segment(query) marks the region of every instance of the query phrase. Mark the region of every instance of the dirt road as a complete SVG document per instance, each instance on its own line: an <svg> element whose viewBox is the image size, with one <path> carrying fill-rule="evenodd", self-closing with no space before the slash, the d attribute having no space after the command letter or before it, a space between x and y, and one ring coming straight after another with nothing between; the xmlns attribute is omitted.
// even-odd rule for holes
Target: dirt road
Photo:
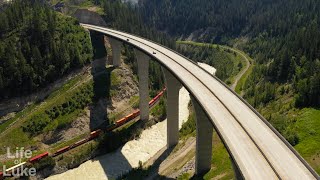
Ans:
<svg viewBox="0 0 320 180"><path fill-rule="evenodd" d="M231 89L234 90L235 90L236 87L238 83L241 78L246 72L250 67L251 66L251 62L250 61L243 52L240 51L232 48L227 48L230 50L239 54L245 59L246 63L246 64L245 68L242 69L240 73L238 73L232 85L231 84Z"/></svg>

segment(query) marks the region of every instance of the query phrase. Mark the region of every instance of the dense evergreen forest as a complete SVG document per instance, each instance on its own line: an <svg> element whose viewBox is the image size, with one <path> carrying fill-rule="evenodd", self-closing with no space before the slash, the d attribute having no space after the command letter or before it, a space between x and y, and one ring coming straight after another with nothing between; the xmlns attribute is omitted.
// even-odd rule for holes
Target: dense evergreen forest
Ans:
<svg viewBox="0 0 320 180"><path fill-rule="evenodd" d="M62 15L54 11L49 7L40 1L24 0L16 0L4 8L0 13L0 99L24 95L28 94L39 89L60 78L71 70L82 66L91 61L93 54L90 39L87 33L78 24L77 20Z"/></svg>
<svg viewBox="0 0 320 180"><path fill-rule="evenodd" d="M139 6L139 10L143 16L145 21L161 30L173 35L179 36L183 35L185 37L192 33L197 34L203 34L199 38L208 42L217 42L236 37L240 34L246 25L246 22L250 16L258 11L258 9L266 4L270 4L270 1L257 1L259 0L251 1L247 1L231 0L227 1L221 0L203 0L199 1L187 0L182 1L176 0L164 0L160 1L154 0L140 0Z"/></svg>
<svg viewBox="0 0 320 180"><path fill-rule="evenodd" d="M215 43L223 43L234 44L234 39L240 37L247 40L242 47L245 51L250 53L256 61L256 65L246 85L246 98L256 107L271 100L273 96L271 92L268 98L264 98L260 97L262 91L272 92L281 84L290 83L289 91L294 91L295 95L295 107L320 107L320 59L320 1L314 0L298 1L300 0L255 0L247 1L231 0L227 1L221 0L204 0L200 1L186 0L182 1L174 0L141 0L138 9L145 21L158 29L177 37L188 37L192 32L193 39L206 42Z"/></svg>
<svg viewBox="0 0 320 180"><path fill-rule="evenodd" d="M162 32L151 26L145 23L145 22L141 15L135 7L131 7L129 4L125 4L118 0L100 0L99 3L103 7L104 11L104 18L108 26L124 31L138 35L142 37L150 39L161 44L169 47L174 49L175 43L174 39L167 34Z"/></svg>
<svg viewBox="0 0 320 180"><path fill-rule="evenodd" d="M265 81L269 81L273 83L288 83L292 84L292 88L295 92L295 106L300 107L312 106L319 107L320 105L320 28L320 1L282 1L263 8L261 15L253 17L250 23L250 28L255 34L249 42L245 49L253 55L258 65L255 69L255 77L251 76L251 85L260 82L262 78ZM260 93L257 88L250 87L247 94L252 97Z"/></svg>
<svg viewBox="0 0 320 180"><path fill-rule="evenodd" d="M166 46L175 49L175 41L172 37L165 33L159 31L155 28L145 23L142 17L139 13L136 8L122 2L118 0L97 0L93 2L102 7L104 13L103 17L109 27L113 28L127 32L149 39ZM151 97L157 94L159 90L163 88L164 79L163 78L161 69L158 63L151 61L149 70L150 74L149 81L150 79L150 95ZM135 74L137 74L137 66L134 53L133 52L133 48L129 46L125 46L125 50L124 53L125 57L125 61L131 66Z"/></svg>

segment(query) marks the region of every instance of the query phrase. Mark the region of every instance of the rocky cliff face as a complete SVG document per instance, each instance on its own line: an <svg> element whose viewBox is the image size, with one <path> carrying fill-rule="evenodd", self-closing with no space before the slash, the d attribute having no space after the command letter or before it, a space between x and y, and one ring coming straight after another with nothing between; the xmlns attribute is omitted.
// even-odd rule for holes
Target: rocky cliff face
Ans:
<svg viewBox="0 0 320 180"><path fill-rule="evenodd" d="M100 15L95 12L87 10L88 9L77 9L75 13L74 12L73 17L77 18L81 24L82 23L96 25L100 26L104 26L108 25L106 23Z"/></svg>
<svg viewBox="0 0 320 180"><path fill-rule="evenodd" d="M134 4L134 5L138 3L140 1L138 0L122 0L122 2Z"/></svg>

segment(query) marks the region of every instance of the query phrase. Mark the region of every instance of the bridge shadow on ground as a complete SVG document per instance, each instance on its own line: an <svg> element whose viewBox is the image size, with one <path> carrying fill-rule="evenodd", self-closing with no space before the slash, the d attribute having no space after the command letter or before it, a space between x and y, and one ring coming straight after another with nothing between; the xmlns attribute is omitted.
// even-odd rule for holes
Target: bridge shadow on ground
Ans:
<svg viewBox="0 0 320 180"><path fill-rule="evenodd" d="M106 154L96 158L91 161L98 161L105 174L108 179L147 179L149 174L152 172L157 178L164 179L170 179L165 177L158 174L158 170L161 163L172 151L172 148L165 151L154 161L153 165L148 169L141 168L142 163L139 162L141 157L135 156L135 154L130 154L132 148L144 148L137 144L133 143L128 146L124 147L124 144L134 139L138 139L142 132L146 127L150 127L150 122L137 121L136 123L128 127L125 127L118 131L111 132L105 133L101 139L99 139L99 153ZM147 157L147 153L142 155L142 159L145 154Z"/></svg>
<svg viewBox="0 0 320 180"><path fill-rule="evenodd" d="M99 138L99 153L105 154L95 159L100 165L104 172L105 176L109 179L116 179L120 176L127 174L134 166L133 162L129 163L129 158L127 157L128 153L125 153L124 146L125 143L136 138L141 134L142 130L146 125L140 121L128 127L122 128L121 130L117 130L110 132L106 132L100 140Z"/></svg>
<svg viewBox="0 0 320 180"><path fill-rule="evenodd" d="M107 108L111 106L110 94L111 80L111 73L115 68L111 67L106 68L107 56L107 52L104 45L104 36L99 33L95 32L90 32L91 41L93 46L94 56L94 61L92 61L91 75L93 76L93 99L92 97L93 103L89 108L90 112L90 122L89 126L91 131L101 128L104 128L110 124L108 118L107 113L108 115Z"/></svg>
<svg viewBox="0 0 320 180"><path fill-rule="evenodd" d="M136 172L134 172L131 174L134 180L135 179L139 179L140 177L137 175L141 174L143 175L141 178L150 180L159 179L168 179L170 180L175 178L170 178L159 174L160 168L161 163L171 154L174 148L175 147L171 147L171 148L164 150L159 150L162 151L160 155L159 154L156 160L155 158L155 160L151 166L146 169L140 168L136 169ZM135 173L138 172L138 174Z"/></svg>
<svg viewBox="0 0 320 180"><path fill-rule="evenodd" d="M93 77L93 102L91 106L89 107L90 111L90 131L95 130L101 128L106 128L110 123L108 119L108 116L107 107L113 105L111 104L110 95L111 77L111 73L114 68L112 67L107 68L104 66L95 67L94 64L91 71L91 73ZM95 60L98 61L100 60Z"/></svg>

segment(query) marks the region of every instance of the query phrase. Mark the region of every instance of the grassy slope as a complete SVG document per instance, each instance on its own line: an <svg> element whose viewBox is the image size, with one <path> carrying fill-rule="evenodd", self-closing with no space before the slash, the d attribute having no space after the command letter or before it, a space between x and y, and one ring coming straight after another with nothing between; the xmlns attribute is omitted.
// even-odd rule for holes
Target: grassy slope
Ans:
<svg viewBox="0 0 320 180"><path fill-rule="evenodd" d="M209 180L214 178L223 179L232 179L234 176L230 158L228 153L220 139L217 134L218 133L214 133L213 140L212 157L211 164L212 162L212 167L210 171L203 177L205 180Z"/></svg>
<svg viewBox="0 0 320 180"><path fill-rule="evenodd" d="M64 96L56 96L59 94L63 92L66 92L74 86L76 86L76 84L80 79L80 77L76 77L70 80L60 88L55 91L47 97L47 103L40 103L42 104L37 103L30 105L21 111L17 113L15 117L11 119L0 125L0 137L2 137L1 135L6 129L14 124L21 119L25 119L34 112L38 110L44 109L49 106L56 101L60 101L66 97ZM1 153L1 149L0 151Z"/></svg>
<svg viewBox="0 0 320 180"><path fill-rule="evenodd" d="M290 91L286 93L282 94L278 91L284 86L288 87L288 85L282 85L277 88L275 100L271 101L266 105L258 107L257 109L283 136L287 138L286 133L290 132L297 135L298 139L298 144L294 146L294 147L305 160L316 170L319 175L320 171L320 109L309 108L299 109L293 107L294 100L293 98L294 94Z"/></svg>
<svg viewBox="0 0 320 180"><path fill-rule="evenodd" d="M40 104L34 104L24 110L19 112L19 116L16 116L12 121L16 122L14 127L4 134L1 134L1 138L0 147L11 147L11 148L18 147L24 147L28 149L27 147L38 144L37 140L34 139L27 134L28 133L23 132L22 127L23 123L28 120L28 118L45 111L46 110L63 102L68 97L72 95L79 88L84 85L79 86L78 84L81 78L77 76L69 81L64 85L60 88L52 93L45 101ZM64 120L69 121L76 118L76 114L70 113L72 114L64 116L60 118L67 118ZM4 154L7 150L4 148L0 148L0 154Z"/></svg>
<svg viewBox="0 0 320 180"><path fill-rule="evenodd" d="M297 119L296 126L298 134L299 140L299 144L296 145L295 148L307 161L317 172L319 175L320 173L320 110L310 108L306 108L301 110Z"/></svg>
<svg viewBox="0 0 320 180"><path fill-rule="evenodd" d="M55 105L55 104L60 102L69 94L71 89L75 87L80 79L76 77L67 82L66 84L52 93L47 99L47 100L40 104L32 104L22 111L21 111L13 118L6 123L1 125L0 128L4 130L8 127L8 125L14 122L15 127L12 128L12 130L8 130L8 133L1 135L1 139L0 146L2 147L11 147L11 149L18 147L26 147L37 144L37 141L29 137L29 135L23 131L20 125L26 120L33 115L41 111L43 111L50 107ZM10 166L14 165L13 160L10 160L5 162L0 162L0 165L5 165ZM0 154L4 154L7 150L4 148L0 148ZM43 152L43 150L38 150L39 151L33 153L37 154Z"/></svg>
<svg viewBox="0 0 320 180"><path fill-rule="evenodd" d="M17 146L18 147L24 147L28 150L30 146L40 145L37 139L30 136L22 130L22 126L25 121L29 120L28 118L38 114L42 113L46 110L63 103L67 101L68 98L73 96L81 88L88 85L93 84L93 80L89 78L87 74L81 74L70 80L65 84L61 87L55 91L45 100L40 104L34 104L24 110L19 112L19 116L17 116L11 121L16 121L15 126L5 134L1 134L1 138L0 147L9 147L13 148ZM44 130L53 130L59 126L57 125L69 124L83 113L83 109L78 109L73 112L59 117L52 122L48 124ZM55 144L50 147L50 151L56 150L63 146L67 143L71 143L75 142L85 135L90 132L83 132L84 134L74 138L66 142L62 142ZM0 154L4 154L6 152L6 148L0 148ZM111 76L111 81L113 83L118 83L118 81L112 78L117 76ZM4 164L11 164L11 162L7 162ZM3 129L4 124L0 125Z"/></svg>
<svg viewBox="0 0 320 180"><path fill-rule="evenodd" d="M76 86L77 86L77 81L81 80L80 79L79 77L76 77L71 80L70 80L60 88L55 91L47 98L45 102L41 103L36 103L29 106L25 109L17 113L17 115L13 118L9 120L5 123L0 125L0 129L4 131L5 129L10 127L14 125L16 126L20 126L25 120L38 112L43 111L56 104L63 101L64 98L68 96L72 92L72 88ZM8 134L1 133L0 137L4 139L4 135L8 137Z"/></svg>

